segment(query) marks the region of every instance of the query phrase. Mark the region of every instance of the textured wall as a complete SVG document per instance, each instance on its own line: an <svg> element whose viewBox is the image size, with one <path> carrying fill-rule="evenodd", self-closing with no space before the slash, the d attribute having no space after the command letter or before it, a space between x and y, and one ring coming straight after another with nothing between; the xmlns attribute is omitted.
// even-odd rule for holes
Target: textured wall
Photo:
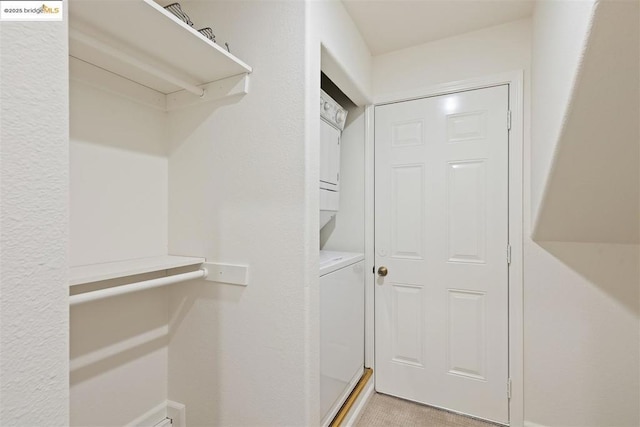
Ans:
<svg viewBox="0 0 640 427"><path fill-rule="evenodd" d="M0 425L36 426L68 424L68 307L67 294L68 206L68 62L66 22L4 23L0 24L0 98L1 104L0 163Z"/></svg>
<svg viewBox="0 0 640 427"><path fill-rule="evenodd" d="M202 282L172 287L169 359L169 398L186 404L189 425L226 425L253 426L310 425L308 376L310 368L308 358L306 266L308 262L307 231L313 221L305 215L305 4L301 2L230 1L185 3L184 8L197 25L209 23L214 27L219 42L229 41L232 52L253 67L249 93L244 97L173 112L170 116L169 201L169 252L205 256L208 260L250 265L250 280L248 287ZM314 222L317 235L317 215Z"/></svg>

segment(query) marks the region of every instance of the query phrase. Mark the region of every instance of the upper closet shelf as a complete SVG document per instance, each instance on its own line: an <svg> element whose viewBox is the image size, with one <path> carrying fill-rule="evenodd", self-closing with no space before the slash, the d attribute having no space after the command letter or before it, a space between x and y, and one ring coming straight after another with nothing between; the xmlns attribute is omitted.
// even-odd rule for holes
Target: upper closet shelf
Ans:
<svg viewBox="0 0 640 427"><path fill-rule="evenodd" d="M69 284L71 286L124 277L182 267L199 265L205 262L205 258L166 255L115 262L104 263L74 267L71 268L69 274Z"/></svg>
<svg viewBox="0 0 640 427"><path fill-rule="evenodd" d="M252 68L200 33L151 0L71 0L70 5L70 55L165 94L186 90L196 95L205 97L203 85L230 77L252 73Z"/></svg>

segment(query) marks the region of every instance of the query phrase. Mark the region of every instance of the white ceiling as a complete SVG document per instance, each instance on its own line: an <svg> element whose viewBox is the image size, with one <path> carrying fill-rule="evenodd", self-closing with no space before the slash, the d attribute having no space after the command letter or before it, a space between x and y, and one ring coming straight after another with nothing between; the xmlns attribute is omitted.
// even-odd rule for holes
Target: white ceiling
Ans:
<svg viewBox="0 0 640 427"><path fill-rule="evenodd" d="M465 33L523 18L532 15L534 0L342 0L348 12L359 29L372 54L377 55L443 38Z"/></svg>

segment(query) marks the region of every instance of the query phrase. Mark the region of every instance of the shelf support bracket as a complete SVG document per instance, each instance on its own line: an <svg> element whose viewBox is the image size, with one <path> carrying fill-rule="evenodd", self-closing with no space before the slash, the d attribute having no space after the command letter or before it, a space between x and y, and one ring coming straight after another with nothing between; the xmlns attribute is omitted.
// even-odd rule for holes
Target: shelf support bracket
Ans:
<svg viewBox="0 0 640 427"><path fill-rule="evenodd" d="M171 111L211 101L230 98L235 96L239 96L247 94L249 90L249 74L241 74L221 79L201 86L206 90L206 96L195 98L184 91L175 92L167 95L166 102L166 110Z"/></svg>
<svg viewBox="0 0 640 427"><path fill-rule="evenodd" d="M214 282L224 283L245 286L249 285L249 267L245 265L237 265L220 263L204 262L202 266L208 273L204 280Z"/></svg>

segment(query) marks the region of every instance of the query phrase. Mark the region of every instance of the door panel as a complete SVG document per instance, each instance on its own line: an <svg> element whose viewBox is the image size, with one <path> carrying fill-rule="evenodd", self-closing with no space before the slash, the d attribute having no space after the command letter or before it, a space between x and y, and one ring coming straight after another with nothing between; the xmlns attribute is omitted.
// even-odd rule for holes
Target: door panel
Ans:
<svg viewBox="0 0 640 427"><path fill-rule="evenodd" d="M375 108L375 245L376 267L387 266L388 276L376 278L375 310L376 358L376 389L381 392L503 423L508 423L507 381L508 377L508 269L506 257L508 238L508 132L507 127L508 85L380 106Z"/></svg>
<svg viewBox="0 0 640 427"><path fill-rule="evenodd" d="M422 240L416 230L423 230L424 216L423 212L424 200L424 165L402 165L392 168L392 186L393 190L391 195L392 213L391 235L392 243L392 254L393 258L416 259L422 259L423 255Z"/></svg>
<svg viewBox="0 0 640 427"><path fill-rule="evenodd" d="M486 380L486 344L485 293L450 289L448 297L448 322L447 326L448 350L447 358L450 373L476 379Z"/></svg>
<svg viewBox="0 0 640 427"><path fill-rule="evenodd" d="M423 348L424 348L422 327L424 310L423 310L421 294L423 287L403 284L394 284L393 287L392 342L393 347L392 354L394 362L403 363L415 366L422 367L424 363Z"/></svg>
<svg viewBox="0 0 640 427"><path fill-rule="evenodd" d="M448 240L447 238L449 256L448 261L457 262L485 263L486 243L486 160L474 160L464 162L456 161L448 163L447 190L448 208L447 217Z"/></svg>

